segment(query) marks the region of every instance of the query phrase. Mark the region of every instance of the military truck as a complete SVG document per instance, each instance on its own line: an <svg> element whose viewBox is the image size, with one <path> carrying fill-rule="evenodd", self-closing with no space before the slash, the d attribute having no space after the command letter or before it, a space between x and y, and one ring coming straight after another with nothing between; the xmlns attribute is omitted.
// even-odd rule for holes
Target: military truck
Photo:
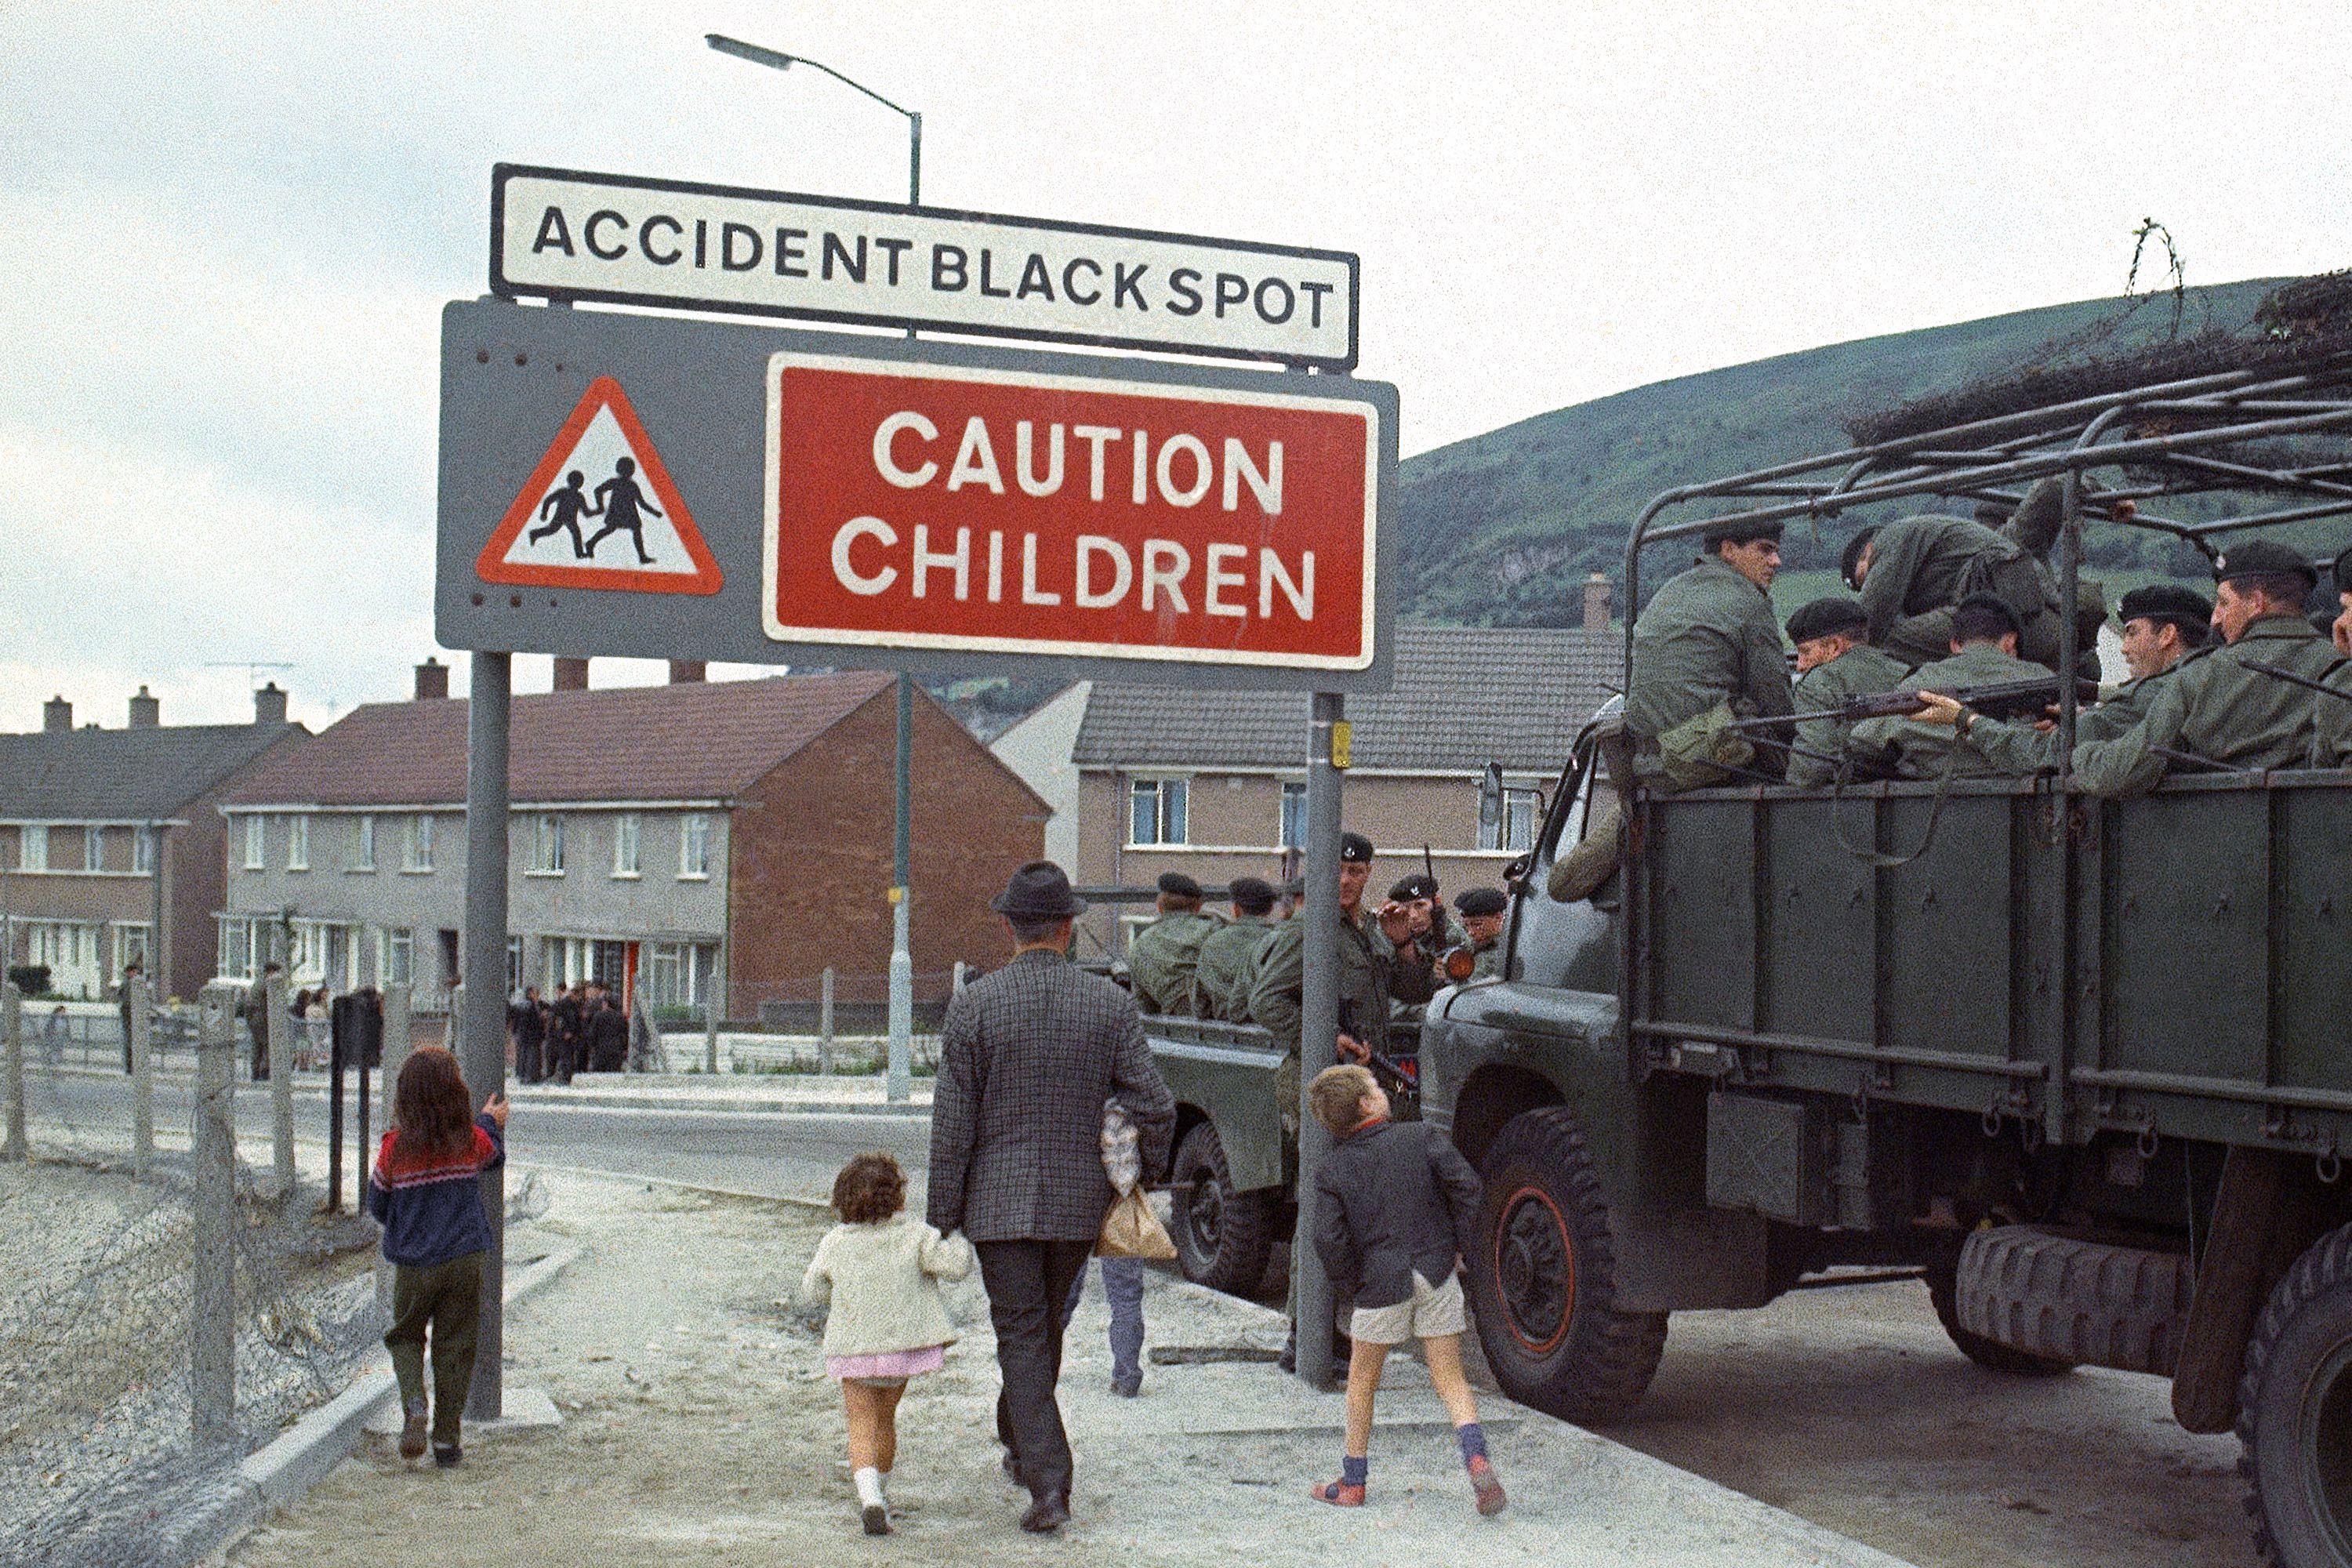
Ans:
<svg viewBox="0 0 2352 1568"><path fill-rule="evenodd" d="M1759 1308L1808 1277L1854 1265L1916 1269L1956 1347L1993 1373L2040 1378L2090 1364L2168 1376L2183 1426L2240 1435L2259 1553L2290 1568L2352 1563L2352 773L2191 771L2134 800L2092 799L2057 778L1849 784L1806 791L1750 780L1666 796L1639 789L1606 719L1589 727L1566 763L1529 860L1515 867L1504 973L1439 993L1421 1036L1422 1107L1484 1174L1481 1242L1465 1272L1486 1358L1511 1396L1573 1421L1603 1426L1643 1397L1676 1310ZM2308 434L2352 432L2352 366L2233 370L2006 413L1665 493L1643 510L1627 547L1628 603L1637 603L1643 551L1727 514L1824 518L1878 503L2012 501L2034 478L2065 475L2062 608L2071 625L2086 510L2205 549L2234 531L2352 510L2352 489L2314 487ZM1187 1271L1231 1284L1284 1224L1282 1152L1256 1089L1271 1062L1241 1034L1176 1038L1162 1026L1161 1063L1184 1106L1193 1186L1177 1204ZM1622 862L1591 897L1554 900L1547 876L1614 790L1626 796ZM2204 522L2162 514L2179 493L2200 493Z"/></svg>

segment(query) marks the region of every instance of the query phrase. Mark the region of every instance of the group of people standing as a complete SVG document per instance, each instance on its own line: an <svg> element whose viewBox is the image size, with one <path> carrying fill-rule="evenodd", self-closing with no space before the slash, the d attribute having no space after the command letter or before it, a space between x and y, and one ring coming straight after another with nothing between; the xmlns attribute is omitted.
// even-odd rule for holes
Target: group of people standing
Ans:
<svg viewBox="0 0 2352 1568"><path fill-rule="evenodd" d="M526 1085L551 1081L568 1085L578 1072L618 1072L625 1069L629 1043L628 1021L618 994L597 980L584 980L559 989L552 1004L543 1000L538 986L528 986L508 1006L508 1026L517 1078Z"/></svg>

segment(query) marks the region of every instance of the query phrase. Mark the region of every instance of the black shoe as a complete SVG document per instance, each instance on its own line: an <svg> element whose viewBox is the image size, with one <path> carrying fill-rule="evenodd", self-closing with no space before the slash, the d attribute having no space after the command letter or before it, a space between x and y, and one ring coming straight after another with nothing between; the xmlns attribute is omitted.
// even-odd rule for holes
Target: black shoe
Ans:
<svg viewBox="0 0 2352 1568"><path fill-rule="evenodd" d="M444 1445L436 1444L433 1449L433 1456L436 1466L440 1468L452 1468L458 1466L462 1459L462 1447L457 1444Z"/></svg>
<svg viewBox="0 0 2352 1568"><path fill-rule="evenodd" d="M1020 1526L1024 1531L1034 1533L1049 1533L1057 1530L1070 1519L1066 1495L1060 1492L1046 1492L1036 1497L1020 1521Z"/></svg>
<svg viewBox="0 0 2352 1568"><path fill-rule="evenodd" d="M1139 1395L1141 1379L1139 1375L1132 1380L1128 1380L1114 1378L1111 1384L1112 1392L1121 1398L1133 1399Z"/></svg>
<svg viewBox="0 0 2352 1568"><path fill-rule="evenodd" d="M886 1536L893 1533L887 1516L887 1509L881 1505L866 1505L862 1508L861 1515L864 1532L869 1536Z"/></svg>

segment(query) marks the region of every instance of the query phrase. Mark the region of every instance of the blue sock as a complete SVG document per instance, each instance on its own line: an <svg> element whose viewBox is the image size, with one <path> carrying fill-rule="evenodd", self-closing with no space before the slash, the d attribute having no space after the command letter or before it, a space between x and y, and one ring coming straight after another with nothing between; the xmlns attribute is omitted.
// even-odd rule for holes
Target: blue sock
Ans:
<svg viewBox="0 0 2352 1568"><path fill-rule="evenodd" d="M1368 1457L1342 1456L1341 1480L1343 1484L1350 1486L1366 1486L1368 1479Z"/></svg>
<svg viewBox="0 0 2352 1568"><path fill-rule="evenodd" d="M1487 1451L1482 1427L1478 1422L1474 1421L1456 1427L1455 1432L1465 1467L1473 1458L1486 1457Z"/></svg>

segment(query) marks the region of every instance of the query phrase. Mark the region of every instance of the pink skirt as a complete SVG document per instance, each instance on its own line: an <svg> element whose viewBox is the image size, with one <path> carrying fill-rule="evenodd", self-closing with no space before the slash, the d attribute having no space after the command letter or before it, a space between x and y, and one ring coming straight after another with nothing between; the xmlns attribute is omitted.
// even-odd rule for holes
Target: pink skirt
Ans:
<svg viewBox="0 0 2352 1568"><path fill-rule="evenodd" d="M872 1354L826 1357L825 1371L829 1377L844 1380L899 1380L940 1370L944 1363L944 1344Z"/></svg>

